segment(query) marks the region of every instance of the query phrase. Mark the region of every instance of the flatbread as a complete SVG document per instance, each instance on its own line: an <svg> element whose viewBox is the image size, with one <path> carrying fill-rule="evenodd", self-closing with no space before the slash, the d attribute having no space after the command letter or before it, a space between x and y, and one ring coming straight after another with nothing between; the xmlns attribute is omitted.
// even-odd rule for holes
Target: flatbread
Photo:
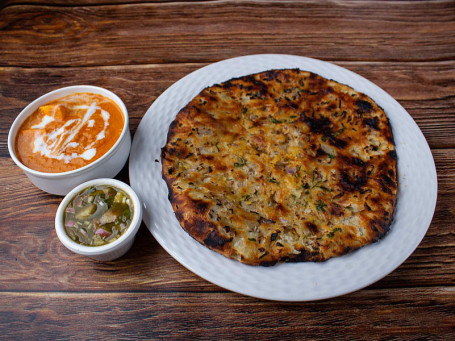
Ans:
<svg viewBox="0 0 455 341"><path fill-rule="evenodd" d="M162 173L169 189L169 199L178 220L185 231L203 245L225 256L249 265L270 265L286 261L322 261L345 254L377 241L386 234L391 223L397 197L397 159L391 126L385 113L371 98L347 86L312 73L295 69L267 71L234 79L205 88L179 112L169 128L167 143L162 150Z"/></svg>

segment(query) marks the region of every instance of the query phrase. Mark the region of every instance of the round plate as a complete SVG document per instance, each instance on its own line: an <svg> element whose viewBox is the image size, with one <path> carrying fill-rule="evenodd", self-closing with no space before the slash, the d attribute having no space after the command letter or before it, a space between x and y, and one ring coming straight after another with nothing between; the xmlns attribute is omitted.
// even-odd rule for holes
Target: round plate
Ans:
<svg viewBox="0 0 455 341"><path fill-rule="evenodd" d="M209 65L186 76L167 89L150 107L141 122L135 135L130 156L129 172L131 185L144 202L144 221L155 238L170 255L187 268L201 277L224 288L250 296L272 300L291 301L303 301L323 299L346 294L367 286L389 274L410 256L423 238L431 222L436 203L437 191L437 176L433 158L426 140L416 124L402 106L383 90L364 78L348 70L326 62L297 56L283 55L252 55L225 60ZM296 68L316 73L326 78L336 80L368 95L381 106L389 117L394 135L398 157L399 191L394 219L389 232L382 240L352 253L320 263L307 262L278 264L272 267L253 267L227 258L205 247L196 241L181 228L168 199L168 190L161 174L161 148L165 145L169 126L179 111L205 87L234 78L266 70Z"/></svg>

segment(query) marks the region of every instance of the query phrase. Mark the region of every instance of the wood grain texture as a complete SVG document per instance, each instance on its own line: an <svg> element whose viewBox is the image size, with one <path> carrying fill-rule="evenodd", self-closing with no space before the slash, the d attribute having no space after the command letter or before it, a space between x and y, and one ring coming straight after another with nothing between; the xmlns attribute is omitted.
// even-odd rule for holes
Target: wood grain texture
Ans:
<svg viewBox="0 0 455 341"><path fill-rule="evenodd" d="M122 5L129 4L139 4L171 2L180 2L177 0L3 0L1 8L9 6L21 6L25 4L31 5L46 6L62 6L71 7L92 5L93 6L111 5L116 4ZM217 1L215 0L185 0L188 2Z"/></svg>
<svg viewBox="0 0 455 341"><path fill-rule="evenodd" d="M0 99L2 103L0 110L0 124L8 128L20 111L31 101L49 91L65 86L80 84L88 84L101 86L113 91L122 98L128 109L131 120L130 125L133 133L148 108L159 95L175 82L189 73L208 64L186 64L125 66L66 68L56 68L50 69L34 68L0 67ZM455 61L449 62L426 63L336 62L340 66L347 68L367 78L385 90L406 109L420 127L432 148L455 148ZM5 142L7 129L0 130L0 155L8 155Z"/></svg>
<svg viewBox="0 0 455 341"><path fill-rule="evenodd" d="M181 293L168 292L94 293L76 293L44 292L30 293L0 292L0 300L4 303L0 308L0 325L6 337L13 335L26 339L35 338L38 334L42 337L68 339L72 337L106 340L114 337L124 339L202 339L206 340L285 339L319 339L331 335L330 339L343 340L353 340L362 335L362 339L375 340L415 340L419 338L439 340L448 340L455 337L453 309L455 305L451 298L455 293L454 288L396 289L385 292L381 290L362 291L340 298L313 303L278 303L246 298L234 293L215 292L204 295L211 304L209 311L205 301L201 301L200 295L189 292ZM422 298L416 301L416 293ZM72 330L68 325L75 326Z"/></svg>
<svg viewBox="0 0 455 341"><path fill-rule="evenodd" d="M211 62L236 56L262 52L296 54L328 60L363 61L430 61L453 60L455 56L454 44L447 44L447 38L455 34L455 2L447 1L395 2L363 1L359 2L297 1L209 1L195 4L182 2L68 7L15 5L7 7L0 11L0 65L33 67L42 66L126 65L137 64L191 62Z"/></svg>

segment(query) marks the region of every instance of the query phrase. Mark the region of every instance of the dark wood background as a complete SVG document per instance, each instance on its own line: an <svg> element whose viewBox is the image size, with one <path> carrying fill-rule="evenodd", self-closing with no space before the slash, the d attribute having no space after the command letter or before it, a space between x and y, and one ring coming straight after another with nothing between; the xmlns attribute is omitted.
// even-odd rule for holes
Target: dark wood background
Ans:
<svg viewBox="0 0 455 341"><path fill-rule="evenodd" d="M424 339L455 340L455 1L165 1L115 0L9 0L0 3L0 339L36 339L244 339L407 340ZM147 109L162 92L186 74L210 63L232 57L257 53L284 53L318 58L347 68L371 80L396 98L412 116L423 132L431 148L437 167L439 186L438 201L433 221L422 243L403 265L380 281L360 291L333 299L302 303L285 303L265 301L229 292L194 275L165 252L142 224L133 248L124 257L112 262L97 262L71 253L57 240L53 219L61 197L47 194L34 187L10 158L7 149L7 135L13 120L27 104L44 93L63 86L82 84L102 86L115 92L124 100L131 117L130 127L133 134ZM117 178L128 182L126 166Z"/></svg>

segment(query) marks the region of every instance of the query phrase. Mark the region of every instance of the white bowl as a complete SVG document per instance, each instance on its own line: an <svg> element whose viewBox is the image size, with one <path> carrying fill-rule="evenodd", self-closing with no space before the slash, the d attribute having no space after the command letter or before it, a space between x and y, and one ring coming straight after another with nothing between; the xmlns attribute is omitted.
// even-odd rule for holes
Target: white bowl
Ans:
<svg viewBox="0 0 455 341"><path fill-rule="evenodd" d="M52 194L65 195L74 187L86 181L97 178L107 177L112 178L122 169L128 158L131 145L131 134L130 136L128 113L126 107L121 99L116 95L110 91L99 87L83 85L62 88L48 93L40 97L28 105L16 118L9 132L8 139L8 148L12 159L25 173L34 185L43 190ZM58 173L47 173L34 170L27 167L19 161L16 155L15 148L15 141L17 132L25 119L41 106L72 93L92 93L104 96L115 102L120 108L124 115L125 120L123 129L119 138L111 149L101 157L93 162L83 167L71 171Z"/></svg>
<svg viewBox="0 0 455 341"><path fill-rule="evenodd" d="M100 261L110 261L120 257L126 253L131 247L134 241L137 232L142 222L142 207L141 202L137 195L131 187L120 181L113 179L104 178L89 181L79 185L69 192L62 201L59 206L56 214L55 223L56 232L59 239L65 247L74 252ZM119 189L123 191L131 198L133 205L133 214L130 225L122 235L116 240L108 244L97 246L85 246L77 243L70 238L67 234L64 227L64 216L65 210L70 201L80 192L93 185L108 185Z"/></svg>

